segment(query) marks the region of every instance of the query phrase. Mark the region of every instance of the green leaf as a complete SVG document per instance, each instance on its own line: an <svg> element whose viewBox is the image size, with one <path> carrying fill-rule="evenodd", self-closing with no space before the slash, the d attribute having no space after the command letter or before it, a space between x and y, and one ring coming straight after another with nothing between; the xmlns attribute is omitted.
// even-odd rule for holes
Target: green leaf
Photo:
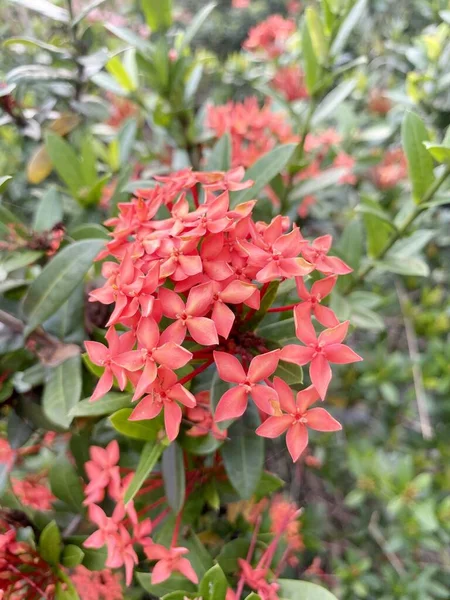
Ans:
<svg viewBox="0 0 450 600"><path fill-rule="evenodd" d="M6 175L8 176L4 176L0 177L0 190L6 185L8 181L12 180L12 176Z"/></svg>
<svg viewBox="0 0 450 600"><path fill-rule="evenodd" d="M267 471L264 471L259 482L257 487L254 493L256 502L260 501L265 497L272 495L276 491L285 486L285 482L281 478L274 474Z"/></svg>
<svg viewBox="0 0 450 600"><path fill-rule="evenodd" d="M291 385L303 382L303 371L301 366L294 364L285 362L281 360L275 372L275 376L282 378L285 382Z"/></svg>
<svg viewBox="0 0 450 600"><path fill-rule="evenodd" d="M442 163L450 164L450 148L447 147L441 144L436 144L432 142L423 142L424 146L431 155L437 162Z"/></svg>
<svg viewBox="0 0 450 600"><path fill-rule="evenodd" d="M66 301L76 287L82 282L94 259L104 244L104 240L82 240L74 243L66 247L50 261L30 286L23 302L22 311L27 320L25 335L27 335L48 318Z"/></svg>
<svg viewBox="0 0 450 600"><path fill-rule="evenodd" d="M4 47L17 45L26 46L34 46L55 54L59 54L66 58L70 57L70 53L64 48L47 43L42 40L36 39L29 37L22 36L20 37L11 37L4 41L3 44Z"/></svg>
<svg viewBox="0 0 450 600"><path fill-rule="evenodd" d="M227 580L223 571L218 563L206 572L199 586L199 593L203 600L225 600L228 585Z"/></svg>
<svg viewBox="0 0 450 600"><path fill-rule="evenodd" d="M343 230L336 246L336 250L339 252L339 256L350 266L355 270L359 268L364 249L364 233L362 223L360 219L353 219L347 223Z"/></svg>
<svg viewBox="0 0 450 600"><path fill-rule="evenodd" d="M126 70L120 59L119 55L115 55L106 63L105 68L114 78L121 87L128 92L133 92L136 88L135 84Z"/></svg>
<svg viewBox="0 0 450 600"><path fill-rule="evenodd" d="M350 79L339 84L322 100L315 110L311 120L312 127L316 126L330 116L335 116L335 111L339 106L354 90L357 84L357 79Z"/></svg>
<svg viewBox="0 0 450 600"><path fill-rule="evenodd" d="M121 409L127 409L131 410L132 403L131 402L132 394L127 394L114 392L110 392L95 402L91 402L89 398L84 399L73 407L70 412L70 416L75 417L94 417L110 415Z"/></svg>
<svg viewBox="0 0 450 600"><path fill-rule="evenodd" d="M185 482L186 480L184 464L183 452L177 442L172 442L169 447L165 450L162 456L162 471L165 493L169 505L177 515L183 507L185 500Z"/></svg>
<svg viewBox="0 0 450 600"><path fill-rule="evenodd" d="M239 566L238 559L246 556L250 545L248 540L241 538L237 538L225 544L216 558L218 563L226 574L235 575L235 573L239 571Z"/></svg>
<svg viewBox="0 0 450 600"><path fill-rule="evenodd" d="M378 313L364 306L352 304L350 315L351 323L358 328L365 329L371 331L381 331L385 330L385 323Z"/></svg>
<svg viewBox="0 0 450 600"><path fill-rule="evenodd" d="M346 172L345 168L329 168L318 176L303 182L296 187L290 198L292 204L296 201L304 197L318 192L329 187L334 186L338 183Z"/></svg>
<svg viewBox="0 0 450 600"><path fill-rule="evenodd" d="M230 169L231 163L231 139L228 132L217 141L212 150L205 167L205 171L226 171Z"/></svg>
<svg viewBox="0 0 450 600"><path fill-rule="evenodd" d="M409 176L412 186L412 193L414 201L418 204L422 199L434 180L433 167L433 159L422 143L429 140L428 132L423 122L419 116L412 112L407 111L402 122L402 145L407 158Z"/></svg>
<svg viewBox="0 0 450 600"><path fill-rule="evenodd" d="M166 445L166 443L147 442L143 448L139 462L134 476L125 493L124 502L126 503L133 499L135 495L141 488L145 480L151 472L158 461Z"/></svg>
<svg viewBox="0 0 450 600"><path fill-rule="evenodd" d="M155 2L154 0L141 0L141 5L148 27L154 32L168 29L172 23L172 0L159 0Z"/></svg>
<svg viewBox="0 0 450 600"><path fill-rule="evenodd" d="M13 409L9 414L7 425L7 435L9 444L13 450L20 448L27 442L33 432L33 427L31 422L19 415Z"/></svg>
<svg viewBox="0 0 450 600"><path fill-rule="evenodd" d="M375 263L376 267L381 270L407 276L420 276L427 277L430 272L428 265L425 261L418 257L412 257L402 256L398 257L390 256L382 260Z"/></svg>
<svg viewBox="0 0 450 600"><path fill-rule="evenodd" d="M271 281L268 286L266 290L264 295L261 300L260 307L251 318L247 321L245 325L247 329L251 331L255 329L258 325L264 318L268 310L272 305L276 298L278 291L280 281Z"/></svg>
<svg viewBox="0 0 450 600"><path fill-rule="evenodd" d="M83 507L84 495L82 483L72 463L68 460L66 456L61 455L56 460L50 471L49 479L51 491L57 498L65 503L73 512L78 513L83 512Z"/></svg>
<svg viewBox="0 0 450 600"><path fill-rule="evenodd" d="M58 566L61 552L61 537L59 529L55 521L51 521L42 531L39 538L39 555L52 566Z"/></svg>
<svg viewBox="0 0 450 600"><path fill-rule="evenodd" d="M261 596L260 596L254 592L252 592L243 600L261 600Z"/></svg>
<svg viewBox="0 0 450 600"><path fill-rule="evenodd" d="M80 286L74 290L68 299L49 319L45 321L44 326L45 331L51 333L63 341L67 342L82 343L86 335L84 327L84 319L85 297L83 288Z"/></svg>
<svg viewBox="0 0 450 600"><path fill-rule="evenodd" d="M314 49L309 30L306 21L304 21L302 31L302 46L303 64L305 76L305 81L307 89L310 95L313 96L318 82L319 82L321 75L321 69L316 55Z"/></svg>
<svg viewBox="0 0 450 600"><path fill-rule="evenodd" d="M110 75L104 72L95 73L90 79L93 83L99 87L120 97L124 97L128 96L128 92Z"/></svg>
<svg viewBox="0 0 450 600"><path fill-rule="evenodd" d="M119 156L121 164L125 164L129 160L137 134L137 123L136 119L127 119L122 126L118 134L119 150Z"/></svg>
<svg viewBox="0 0 450 600"><path fill-rule="evenodd" d="M97 181L96 155L94 149L94 140L90 134L85 134L81 143L81 161L80 165L83 177L83 179L87 186L94 186Z"/></svg>
<svg viewBox="0 0 450 600"><path fill-rule="evenodd" d="M198 11L188 27L185 32L178 49L180 53L187 47L188 47L197 34L200 29L209 16L216 6L216 2L211 2Z"/></svg>
<svg viewBox="0 0 450 600"><path fill-rule="evenodd" d="M436 237L437 233L435 230L424 230L418 230L414 232L409 236L399 240L394 244L388 254L388 256L392 255L397 257L402 256L408 257L412 255L415 255L424 249L432 239Z"/></svg>
<svg viewBox="0 0 450 600"><path fill-rule="evenodd" d="M98 7L102 4L108 0L94 0L86 5L76 16L71 23L72 27L76 26L79 23L90 14L91 11Z"/></svg>
<svg viewBox="0 0 450 600"><path fill-rule="evenodd" d="M21 269L37 261L43 255L43 251L28 250L23 251L16 251L15 253L9 252L5 254L0 253L0 272L7 274L16 270Z"/></svg>
<svg viewBox="0 0 450 600"><path fill-rule="evenodd" d="M323 24L319 14L314 7L308 6L305 12L306 22L308 29L314 52L317 57L320 64L324 64L327 58L328 50L328 44L325 36Z"/></svg>
<svg viewBox="0 0 450 600"><path fill-rule="evenodd" d="M40 232L42 231L49 230L58 223L62 222L63 218L63 209L61 196L55 187L49 187L37 205L34 216L33 229Z"/></svg>
<svg viewBox="0 0 450 600"><path fill-rule="evenodd" d="M57 6L51 2L47 0L9 0L14 3L25 7L26 8L37 12L45 17L64 23L68 23L70 19L68 11L64 9Z"/></svg>
<svg viewBox="0 0 450 600"><path fill-rule="evenodd" d="M161 417L159 416L151 420L130 421L129 418L133 411L131 408L122 408L113 414L110 418L112 426L120 433L125 436L146 441L152 441L156 440L163 426Z"/></svg>
<svg viewBox="0 0 450 600"><path fill-rule="evenodd" d="M281 345L285 341L295 337L295 327L294 318L292 317L287 319L259 327L256 331L256 334L262 338L276 342Z"/></svg>
<svg viewBox="0 0 450 600"><path fill-rule="evenodd" d="M84 555L83 562L83 566L92 571L102 571L105 567L105 563L107 559L107 550L105 545L104 547L97 549L87 548L83 548Z"/></svg>
<svg viewBox="0 0 450 600"><path fill-rule="evenodd" d="M254 405L250 403L244 415L231 426L228 432L230 441L225 442L221 449L223 459L226 472L234 488L243 499L247 499L252 496L261 477L264 461L264 442L262 437L256 435L255 431L260 423L259 415Z"/></svg>
<svg viewBox="0 0 450 600"><path fill-rule="evenodd" d="M66 185L72 194L76 197L83 186L84 180L81 164L76 152L67 141L55 133L48 131L45 136L45 145L55 170L59 176Z"/></svg>
<svg viewBox="0 0 450 600"><path fill-rule="evenodd" d="M233 207L240 203L256 198L258 193L279 173L286 167L296 148L296 144L285 144L277 147L260 158L246 171L245 180L253 180L254 184L251 188L237 192L231 193Z"/></svg>
<svg viewBox="0 0 450 600"><path fill-rule="evenodd" d="M281 598L288 600L337 600L337 598L330 592L318 585L309 582L287 579L278 579L277 582L280 586L279 594Z"/></svg>
<svg viewBox="0 0 450 600"><path fill-rule="evenodd" d="M385 211L381 207L376 201L369 201L371 202L361 203L355 207L355 212L360 213L369 214L375 216L380 221L382 221L388 225L391 230L396 231L396 227L392 220L392 217Z"/></svg>
<svg viewBox="0 0 450 600"><path fill-rule="evenodd" d="M380 206L378 202L366 197L362 197L360 205L365 207L363 214L363 220L367 236L367 250L369 257L376 258L385 246L392 232L392 225L384 220L386 219L378 217L378 211L380 211Z"/></svg>
<svg viewBox="0 0 450 600"><path fill-rule="evenodd" d="M80 401L82 385L81 366L81 361L80 356L75 356L68 359L51 370L50 375L45 384L42 400L43 410L46 417L57 425L64 428L68 428L72 420L72 416L69 414L71 409Z"/></svg>
<svg viewBox="0 0 450 600"><path fill-rule="evenodd" d="M108 230L101 225L93 223L86 223L69 230L69 235L76 241L88 239L96 239L109 240Z"/></svg>
<svg viewBox="0 0 450 600"><path fill-rule="evenodd" d="M187 592L188 594L195 591L196 587L182 575L174 574L168 579L161 584L153 585L151 582L151 573L136 572L136 577L141 587L154 597L159 598L163 597L168 594L182 590Z"/></svg>
<svg viewBox="0 0 450 600"><path fill-rule="evenodd" d="M198 597L196 593L190 593L182 591L174 591L176 592L171 592L163 596L162 596L161 600L185 600L194 599L194 600L198 599Z"/></svg>
<svg viewBox="0 0 450 600"><path fill-rule="evenodd" d="M61 564L68 568L73 568L81 564L85 555L83 551L78 546L71 544L67 544L64 548L61 559Z"/></svg>
<svg viewBox="0 0 450 600"><path fill-rule="evenodd" d="M148 56L151 52L152 48L152 45L144 39L132 31L123 27L118 27L111 24L105 25L106 29L112 33L127 44L135 48L140 53L144 56Z"/></svg>
<svg viewBox="0 0 450 600"><path fill-rule="evenodd" d="M358 0L353 6L342 23L331 46L331 54L336 57L343 49L351 33L356 25L362 22L362 18L365 11L366 10L367 0Z"/></svg>

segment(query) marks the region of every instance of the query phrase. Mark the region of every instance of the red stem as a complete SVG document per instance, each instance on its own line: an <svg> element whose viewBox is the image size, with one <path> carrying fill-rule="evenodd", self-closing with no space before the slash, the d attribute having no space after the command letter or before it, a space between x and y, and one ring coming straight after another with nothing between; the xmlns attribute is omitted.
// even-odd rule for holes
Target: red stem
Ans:
<svg viewBox="0 0 450 600"><path fill-rule="evenodd" d="M183 510L179 510L181 511L177 515L171 543L171 548L177 545L177 542L180 528L182 520Z"/></svg>
<svg viewBox="0 0 450 600"><path fill-rule="evenodd" d="M187 382L191 380L196 376L205 370L214 362L212 358L202 365L198 367L193 371L178 381L178 383L182 385Z"/></svg>
<svg viewBox="0 0 450 600"><path fill-rule="evenodd" d="M297 304L293 304L279 307L269 308L267 312L270 313L284 312L285 311L291 310L296 307L298 303Z"/></svg>
<svg viewBox="0 0 450 600"><path fill-rule="evenodd" d="M170 513L171 509L169 507L165 509L153 520L152 525L153 523L153 527L155 527Z"/></svg>

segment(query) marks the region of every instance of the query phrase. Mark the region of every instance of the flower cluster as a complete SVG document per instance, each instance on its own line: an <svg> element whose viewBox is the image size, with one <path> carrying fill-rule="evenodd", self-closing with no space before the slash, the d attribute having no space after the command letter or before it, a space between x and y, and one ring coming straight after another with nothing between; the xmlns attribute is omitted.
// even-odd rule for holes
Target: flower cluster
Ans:
<svg viewBox="0 0 450 600"><path fill-rule="evenodd" d="M298 65L291 65L277 69L276 73L271 82L271 87L282 93L282 94L288 102L291 102L308 98L309 96L304 80L304 73Z"/></svg>
<svg viewBox="0 0 450 600"><path fill-rule="evenodd" d="M89 340L86 347L90 360L105 369L91 398L94 402L110 390L114 382L123 390L129 382L134 388L133 400L138 402L129 420L153 419L163 410L166 434L171 442L178 436L183 416L192 418L195 433L199 426L218 435L207 403L202 402L198 413L197 399L185 385L214 363L222 380L233 384L219 401L214 414L215 423L238 418L244 413L250 397L265 420L256 433L266 437L275 437L287 431L288 448L295 462L307 446L307 427L321 431L334 431L341 427L323 408L309 408L318 399L324 399L331 379L330 363L350 363L361 358L342 343L348 328L348 322L340 324L332 311L319 304L334 286L337 276L352 271L341 259L329 255L331 236L323 236L310 243L303 238L298 227L291 228L288 218L277 216L270 223L256 222L251 218L255 200L232 206L231 192L247 188L252 182L242 181L244 170L238 168L227 173L182 171L159 179L160 184L149 190L142 190L132 202L120 205L120 214L107 223L114 228L111 240L99 258L112 254L117 260L103 263L104 286L91 292L91 300L114 305L106 334L108 346ZM296 336L304 345L293 344L271 350L253 331L252 320L272 283L295 278L300 301L294 305L272 309L294 311ZM311 386L293 397L291 390L275 373L280 360L310 367ZM302 279L314 270L326 276L315 283L309 292ZM102 499L97 487L100 480L93 469L94 479L88 490L89 500ZM111 471L108 480L109 490L117 497L118 475ZM312 314L326 329L317 336L311 318ZM119 325L127 330L119 336ZM184 367L182 377L176 372Z"/></svg>
<svg viewBox="0 0 450 600"><path fill-rule="evenodd" d="M225 105L209 106L207 114L207 125L215 134L218 139L226 133L230 134L232 146L232 167L242 166L249 167L259 158L280 143L298 142L298 138L293 132L283 112L273 112L269 101L260 109L256 97L250 97L241 102L229 102Z"/></svg>
<svg viewBox="0 0 450 600"><path fill-rule="evenodd" d="M275 58L281 55L286 49L287 42L296 30L296 25L294 21L289 19L284 18L280 15L275 14L270 16L266 20L261 22L250 30L247 38L243 45L243 49L259 54L266 58Z"/></svg>
<svg viewBox="0 0 450 600"><path fill-rule="evenodd" d="M401 181L407 178L407 164L405 154L401 148L394 148L389 150L385 153L381 162L372 169L372 178L374 183L379 189L384 190L390 189L396 186Z"/></svg>
<svg viewBox="0 0 450 600"><path fill-rule="evenodd" d="M51 510L55 498L43 480L45 479L46 475L45 473L40 473L38 474L30 474L21 480L15 478L11 478L11 484L14 493L23 505L38 510Z"/></svg>
<svg viewBox="0 0 450 600"><path fill-rule="evenodd" d="M108 569L104 569L100 571L91 571L79 564L71 575L71 579L76 589L81 600L123 600L123 595L120 574L114 573Z"/></svg>

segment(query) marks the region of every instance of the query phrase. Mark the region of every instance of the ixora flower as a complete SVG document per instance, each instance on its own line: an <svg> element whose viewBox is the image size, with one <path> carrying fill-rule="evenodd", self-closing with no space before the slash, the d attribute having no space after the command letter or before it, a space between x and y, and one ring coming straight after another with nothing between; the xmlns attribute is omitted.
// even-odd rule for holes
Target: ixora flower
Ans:
<svg viewBox="0 0 450 600"><path fill-rule="evenodd" d="M324 400L332 373L328 363L351 363L361 358L342 342L348 330L348 322L340 323L326 303L339 275L352 270L337 257L329 256L331 236L322 236L310 243L287 217L277 216L268 223L253 220L254 199L233 207L230 192L249 188L253 183L244 180L244 170L237 167L228 172L196 172L189 169L156 178L158 183L150 190L140 190L131 202L118 204L119 215L106 223L113 228L110 241L97 259L108 259L103 265L104 285L91 293L91 300L113 305L104 344L87 340L86 349L91 362L104 370L90 400L96 402L114 386L131 388L135 405L129 417L130 422L149 421L162 414L167 441L174 442L181 433L183 441L196 445L200 436L215 444L230 443L224 430L216 423L242 418L251 400L263 421L255 433L270 439L285 434L292 459L296 462L308 444L308 428L320 431L338 431L342 426L323 408L310 406L320 397ZM107 548L106 568L124 567L128 586L139 558L135 546L140 546L150 562L152 585L160 584L176 572L197 583L197 576L186 555L188 551L178 539L184 511L178 512L171 542L167 547L153 542L151 532L170 512L165 495L157 495L153 503L135 509L134 502L149 493L159 493L164 484L162 472L152 472L132 499L124 503L135 473L120 464L119 446L114 440L105 448L91 447L86 469L89 480L84 491L90 521L96 528L83 544L88 548ZM250 561L241 562L240 591L245 584L266 600L277 599L277 583L267 579L279 538L290 539L284 561L294 561L293 551L301 547L296 510L286 510L274 526L273 540L255 568ZM294 304L270 308L270 313L293 311L296 337L302 342L283 347L258 335L259 325L275 299L279 284L290 279L292 284L290 293L299 295ZM297 393L296 398L281 376L280 361L303 365L310 363L311 386ZM220 462L210 469L186 468L186 499L209 474L226 471ZM212 395L202 387L191 387L214 373L229 386L213 409ZM107 515L105 498L115 501L115 508ZM304 279L314 271L314 284L306 285ZM264 129L267 119L265 115L258 124ZM316 333L316 324L329 328ZM257 120L253 134L257 140Z"/></svg>

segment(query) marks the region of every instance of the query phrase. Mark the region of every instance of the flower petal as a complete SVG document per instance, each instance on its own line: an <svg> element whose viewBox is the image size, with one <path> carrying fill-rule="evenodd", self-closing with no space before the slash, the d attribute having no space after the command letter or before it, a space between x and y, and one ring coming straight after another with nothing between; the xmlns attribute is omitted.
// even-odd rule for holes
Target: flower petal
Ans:
<svg viewBox="0 0 450 600"><path fill-rule="evenodd" d="M296 396L296 405L300 413L304 413L311 405L319 399L319 395L317 391L314 386L309 386L309 387L298 392Z"/></svg>
<svg viewBox="0 0 450 600"><path fill-rule="evenodd" d="M297 423L290 427L287 433L286 438L287 447L294 463L297 461L306 448L308 443L308 434L307 427L301 423Z"/></svg>
<svg viewBox="0 0 450 600"><path fill-rule="evenodd" d="M214 417L216 422L220 422L226 420L240 417L245 412L248 401L248 395L244 388L239 385L228 390L221 398L216 408Z"/></svg>
<svg viewBox="0 0 450 600"><path fill-rule="evenodd" d="M332 328L324 330L319 336L319 342L322 342L326 345L343 343L342 342L345 338L347 334L349 325L349 321L347 320Z"/></svg>
<svg viewBox="0 0 450 600"><path fill-rule="evenodd" d="M280 350L274 350L274 351L259 355L253 358L248 369L248 378L250 382L255 383L269 377L277 368L280 357Z"/></svg>
<svg viewBox="0 0 450 600"><path fill-rule="evenodd" d="M323 432L333 431L337 431L342 429L341 424L335 419L331 416L329 412L322 408L318 407L319 408L313 408L307 411L305 415L307 420L307 426L315 430Z"/></svg>
<svg viewBox="0 0 450 600"><path fill-rule="evenodd" d="M234 383L241 383L245 381L246 375L244 370L241 364L236 357L225 352L215 351L213 353L215 362L218 370L219 376L223 381Z"/></svg>
<svg viewBox="0 0 450 600"><path fill-rule="evenodd" d="M174 342L167 342L153 352L153 356L158 363L174 370L181 368L187 364L192 359L192 353Z"/></svg>
<svg viewBox="0 0 450 600"><path fill-rule="evenodd" d="M300 365L304 365L310 362L314 354L314 349L310 347L306 347L295 344L291 344L281 349L280 354L280 359L287 362Z"/></svg>
<svg viewBox="0 0 450 600"><path fill-rule="evenodd" d="M283 410L291 414L295 414L296 410L296 406L293 392L289 385L285 381L278 377L274 377L273 382L276 391L278 395L280 405Z"/></svg>
<svg viewBox="0 0 450 600"><path fill-rule="evenodd" d="M354 352L351 348L346 345L342 344L333 344L325 347L325 354L328 360L333 363L338 364L346 364L356 362L363 360L361 356Z"/></svg>
<svg viewBox="0 0 450 600"><path fill-rule="evenodd" d="M288 415L284 415L282 416L271 416L259 426L256 430L256 434L264 437L271 438L275 438L283 434L291 425L293 420L292 416Z"/></svg>
<svg viewBox="0 0 450 600"><path fill-rule="evenodd" d="M326 358L323 354L318 354L312 359L309 371L311 380L319 395L322 400L324 399L332 376L331 369Z"/></svg>
<svg viewBox="0 0 450 600"><path fill-rule="evenodd" d="M161 302L163 310L164 315L170 318L175 319L177 314L182 313L185 309L185 305L183 301L179 295L175 292L166 288L160 288L159 293L159 298Z"/></svg>
<svg viewBox="0 0 450 600"><path fill-rule="evenodd" d="M174 401L164 402L164 420L166 432L168 437L171 442L175 440L178 435L182 417L182 412L180 406Z"/></svg>
<svg viewBox="0 0 450 600"><path fill-rule="evenodd" d="M187 329L195 341L202 345L207 346L215 345L219 343L216 327L214 323L211 319L203 317L196 317L186 320Z"/></svg>

